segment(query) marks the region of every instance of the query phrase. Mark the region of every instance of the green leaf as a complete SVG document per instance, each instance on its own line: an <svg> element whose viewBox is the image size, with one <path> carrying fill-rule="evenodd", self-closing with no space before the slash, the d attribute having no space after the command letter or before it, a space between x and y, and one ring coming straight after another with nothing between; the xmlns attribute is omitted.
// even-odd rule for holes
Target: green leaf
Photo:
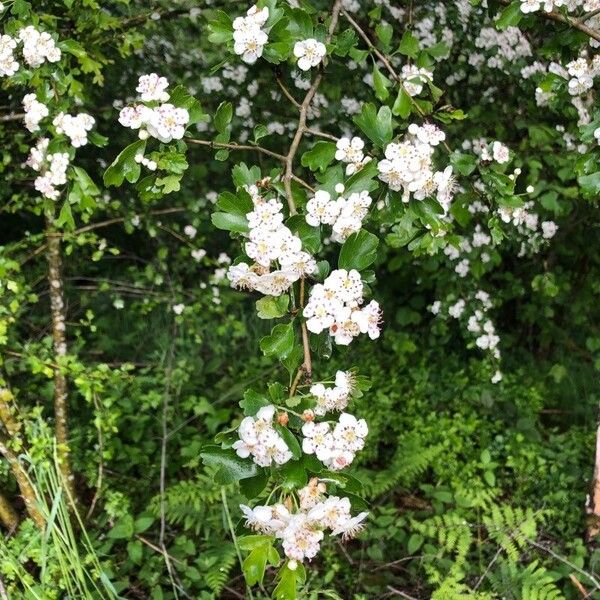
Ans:
<svg viewBox="0 0 600 600"><path fill-rule="evenodd" d="M209 121L209 115L204 112L199 101L189 93L187 89L180 85L179 84L170 94L170 103L179 108L183 108L187 110L189 114L188 126L201 122Z"/></svg>
<svg viewBox="0 0 600 600"><path fill-rule="evenodd" d="M217 446L205 446L199 454L205 465L218 468L214 478L216 483L225 484L233 483L240 480L256 476L258 471L255 463L249 459L241 459L232 449L223 449Z"/></svg>
<svg viewBox="0 0 600 600"><path fill-rule="evenodd" d="M397 97L392 108L392 113L404 119L410 115L412 107L412 100L411 98L403 86L401 86L398 93Z"/></svg>
<svg viewBox="0 0 600 600"><path fill-rule="evenodd" d="M306 571L302 563L297 562L295 570L288 568L288 563L284 564L277 575L278 580L278 584L271 595L274 600L297 600L297 588L298 584L303 584L306 580Z"/></svg>
<svg viewBox="0 0 600 600"><path fill-rule="evenodd" d="M409 555L413 555L422 545L424 542L423 536L417 533L411 535L408 541L407 548Z"/></svg>
<svg viewBox="0 0 600 600"><path fill-rule="evenodd" d="M392 85L391 81L385 76L381 72L375 63L374 65L372 74L373 78L373 85L375 92L376 96L380 101L385 102L389 96L388 88Z"/></svg>
<svg viewBox="0 0 600 600"><path fill-rule="evenodd" d="M243 187L247 185L252 185L261 179L261 172L259 167L255 165L250 168L243 162L234 166L232 170L232 178L236 188Z"/></svg>
<svg viewBox="0 0 600 600"><path fill-rule="evenodd" d="M600 171L591 174L579 176L577 180L581 188L584 195L588 197L593 196L600 194Z"/></svg>
<svg viewBox="0 0 600 600"><path fill-rule="evenodd" d="M283 487L288 490L303 488L307 484L308 478L306 470L303 464L297 460L289 461L281 466L279 470L283 478Z"/></svg>
<svg viewBox="0 0 600 600"><path fill-rule="evenodd" d="M265 469L259 469L259 473L255 476L250 478L244 479L240 481L240 489L242 493L246 498L251 499L258 497L268 484L269 478L269 471Z"/></svg>
<svg viewBox="0 0 600 600"><path fill-rule="evenodd" d="M215 43L223 43L233 39L233 26L231 17L223 11L217 10L214 14L214 18L209 23L209 29L210 33L208 37L208 41Z"/></svg>
<svg viewBox="0 0 600 600"><path fill-rule="evenodd" d="M375 106L369 102L363 105L360 115L355 116L353 121L365 134L373 143L380 147L384 147L391 141L393 136L392 115L390 108L387 106L382 106L377 113Z"/></svg>
<svg viewBox="0 0 600 600"><path fill-rule="evenodd" d="M257 414L260 409L271 404L271 403L266 397L251 389L244 392L244 399L239 402L239 406L243 409L246 416L253 416Z"/></svg>
<svg viewBox="0 0 600 600"><path fill-rule="evenodd" d="M56 225L60 227L64 227L72 231L75 227L75 222L72 214L71 207L69 201L65 201L62 207L59 215L56 221Z"/></svg>
<svg viewBox="0 0 600 600"><path fill-rule="evenodd" d="M295 436L288 428L278 424L275 424L274 427L285 442L293 456L297 460L302 457L302 451L299 442Z"/></svg>
<svg viewBox="0 0 600 600"><path fill-rule="evenodd" d="M220 211L245 217L248 213L252 211L254 207L250 196L244 191L240 190L239 194L237 195L227 191L220 194L217 201L217 206Z"/></svg>
<svg viewBox="0 0 600 600"><path fill-rule="evenodd" d="M503 30L509 27L516 27L519 23L524 14L521 10L521 2L517 0L504 9L495 23L497 29Z"/></svg>
<svg viewBox="0 0 600 600"><path fill-rule="evenodd" d="M376 189L379 185L375 178L378 174L377 164L375 160L370 161L346 181L344 194L347 198L351 193L359 193L363 191L368 191L370 192Z"/></svg>
<svg viewBox="0 0 600 600"><path fill-rule="evenodd" d="M416 58L419 52L419 42L417 38L408 30L406 30L402 37L400 44L398 48L398 52L411 58Z"/></svg>
<svg viewBox="0 0 600 600"><path fill-rule="evenodd" d="M336 146L334 143L325 141L317 141L311 149L303 154L301 158L301 162L302 166L307 167L312 171L317 171L324 172L329 165L334 160L336 151Z"/></svg>
<svg viewBox="0 0 600 600"><path fill-rule="evenodd" d="M273 356L282 359L286 358L293 351L295 337L292 323L275 325L270 335L266 336L260 340L260 348L266 356Z"/></svg>
<svg viewBox="0 0 600 600"><path fill-rule="evenodd" d="M292 232L296 234L301 240L304 249L313 255L319 250L321 243L321 235L320 228L311 226L307 223L303 215L294 215L287 220L286 224Z"/></svg>
<svg viewBox="0 0 600 600"><path fill-rule="evenodd" d="M217 212L212 214L211 219L213 225L219 229L238 232L248 232L249 230L248 222L245 216L237 214L233 214L222 212Z"/></svg>
<svg viewBox="0 0 600 600"><path fill-rule="evenodd" d="M104 174L103 180L106 186L120 186L125 178L129 183L135 183L139 178L141 171L140 165L135 161L135 157L138 153L143 155L147 143L143 140L138 140L124 149L107 169Z"/></svg>
<svg viewBox="0 0 600 600"><path fill-rule="evenodd" d="M284 316L287 312L289 301L289 295L283 295L277 297L267 296L261 299L256 302L257 314L260 319L272 319Z"/></svg>
<svg viewBox="0 0 600 600"><path fill-rule="evenodd" d="M140 564L142 560L143 550L141 541L137 540L133 540L127 543L127 549L128 555L131 561L135 564Z"/></svg>
<svg viewBox="0 0 600 600"><path fill-rule="evenodd" d="M226 130L232 119L233 113L233 105L229 102L222 102L217 109L214 118L214 125L216 130L220 133L224 133Z"/></svg>
<svg viewBox="0 0 600 600"><path fill-rule="evenodd" d="M136 519L134 523L134 527L135 533L141 533L145 531L154 523L155 519L152 515L147 515L145 516L141 516Z"/></svg>
<svg viewBox="0 0 600 600"><path fill-rule="evenodd" d="M260 545L253 549L243 562L242 567L243 572L246 583L250 586L263 582L266 567L268 552L268 547L265 545Z"/></svg>
<svg viewBox="0 0 600 600"><path fill-rule="evenodd" d="M348 270L355 269L359 271L363 270L373 263L376 259L379 240L376 236L365 230L363 230L351 235L344 243L340 252L338 264L339 268Z"/></svg>
<svg viewBox="0 0 600 600"><path fill-rule="evenodd" d="M134 533L134 523L133 519L131 515L126 514L117 521L112 529L108 532L107 537L114 539L129 539L133 537Z"/></svg>
<svg viewBox="0 0 600 600"><path fill-rule="evenodd" d="M477 167L477 162L475 156L471 154L465 154L463 153L455 152L450 155L450 162L454 170L463 175L466 176L470 175Z"/></svg>

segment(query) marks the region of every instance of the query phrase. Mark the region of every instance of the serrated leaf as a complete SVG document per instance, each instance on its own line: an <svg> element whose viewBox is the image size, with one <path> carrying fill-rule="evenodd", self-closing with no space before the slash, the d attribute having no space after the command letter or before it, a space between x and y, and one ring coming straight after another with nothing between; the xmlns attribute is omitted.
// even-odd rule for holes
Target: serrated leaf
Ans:
<svg viewBox="0 0 600 600"><path fill-rule="evenodd" d="M271 319L283 317L287 312L289 301L289 295L283 295L278 297L268 296L262 298L256 302L257 316L262 319Z"/></svg>
<svg viewBox="0 0 600 600"><path fill-rule="evenodd" d="M325 141L317 141L311 149L303 154L301 158L301 162L302 166L307 167L312 171L317 171L324 172L329 165L334 160L336 151L336 146L334 143Z"/></svg>
<svg viewBox="0 0 600 600"><path fill-rule="evenodd" d="M260 348L266 356L273 356L282 359L286 358L293 350L295 338L294 331L292 323L275 325L270 335L263 337L260 341Z"/></svg>

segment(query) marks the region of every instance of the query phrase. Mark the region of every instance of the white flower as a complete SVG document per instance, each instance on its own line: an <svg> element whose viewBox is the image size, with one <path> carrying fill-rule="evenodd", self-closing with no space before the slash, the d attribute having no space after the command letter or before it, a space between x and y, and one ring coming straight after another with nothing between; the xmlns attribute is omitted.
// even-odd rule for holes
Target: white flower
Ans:
<svg viewBox="0 0 600 600"><path fill-rule="evenodd" d="M508 163L510 159L510 155L508 147L498 141L494 141L492 145L492 151L493 159L500 164Z"/></svg>
<svg viewBox="0 0 600 600"><path fill-rule="evenodd" d="M185 305L181 303L180 303L173 306L172 309L175 314L180 315L182 314L185 308Z"/></svg>
<svg viewBox="0 0 600 600"><path fill-rule="evenodd" d="M364 157L363 149L364 147L364 141L359 137L355 137L351 138L343 137L337 141L336 146L337 149L335 155L335 159L347 163L352 163L361 162Z"/></svg>
<svg viewBox="0 0 600 600"><path fill-rule="evenodd" d="M311 68L317 66L325 56L327 52L325 45L312 38L311 38L295 43L293 51L295 57L298 58L298 67L303 71L307 71Z"/></svg>
<svg viewBox="0 0 600 600"><path fill-rule="evenodd" d="M155 101L164 102L169 101L169 95L166 91L169 85L168 81L165 77L161 77L155 73L140 76L136 91L140 93L142 101L147 102Z"/></svg>
<svg viewBox="0 0 600 600"><path fill-rule="evenodd" d="M333 437L330 432L330 428L328 423L322 423L308 422L303 425L302 430L304 437L302 444L302 449L305 454L316 454L317 458L322 461L327 461L332 455Z"/></svg>
<svg viewBox="0 0 600 600"><path fill-rule="evenodd" d="M341 533L344 540L356 537L364 527L364 521L367 517L369 513L367 512L361 512L356 517L350 518L341 524L332 531L332 535L337 535Z"/></svg>
<svg viewBox="0 0 600 600"><path fill-rule="evenodd" d="M148 126L148 132L154 137L164 143L168 143L173 139L182 139L185 132L185 127L189 121L189 114L187 110L182 108L178 108L171 104L167 103L155 108L152 112Z"/></svg>
<svg viewBox="0 0 600 600"><path fill-rule="evenodd" d="M197 234L197 230L194 226L190 225L185 225L184 230L185 235L192 239L195 238L196 234Z"/></svg>
<svg viewBox="0 0 600 600"><path fill-rule="evenodd" d="M149 108L142 104L125 107L120 111L119 118L119 122L125 127L133 129L138 129L144 125L148 124L152 115L152 109Z"/></svg>
<svg viewBox="0 0 600 600"><path fill-rule="evenodd" d="M17 41L8 35L0 35L0 77L5 76L11 76L15 74L19 68L19 64L15 59L13 53L17 46Z"/></svg>
<svg viewBox="0 0 600 600"><path fill-rule="evenodd" d="M558 227L555 222L551 221L545 221L541 223L542 231L542 235L544 239L548 239L552 238L557 233Z"/></svg>

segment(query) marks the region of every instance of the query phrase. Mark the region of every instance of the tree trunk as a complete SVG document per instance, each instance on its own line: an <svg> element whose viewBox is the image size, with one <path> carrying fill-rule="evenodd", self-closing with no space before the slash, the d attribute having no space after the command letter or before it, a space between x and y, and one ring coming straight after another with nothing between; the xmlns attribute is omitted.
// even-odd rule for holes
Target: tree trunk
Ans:
<svg viewBox="0 0 600 600"><path fill-rule="evenodd" d="M588 524L586 536L588 542L593 542L600 531L600 422L596 434L596 443L594 473L591 492L588 501L587 506L588 520Z"/></svg>
<svg viewBox="0 0 600 600"><path fill-rule="evenodd" d="M0 521L11 534L17 527L19 522L19 518L18 514L12 506L8 498L0 491Z"/></svg>
<svg viewBox="0 0 600 600"><path fill-rule="evenodd" d="M44 528L45 522L37 507L37 497L24 469L11 448L23 449L23 440L20 432L21 424L16 415L15 399L11 391L6 388L0 388L0 421L10 438L4 440L4 436L0 436L0 452L8 462L15 478L29 515L40 529ZM0 499L0 519L9 529L18 525L19 517L6 498L3 495Z"/></svg>
<svg viewBox="0 0 600 600"><path fill-rule="evenodd" d="M9 464L16 480L27 510L29 514L41 531L45 528L45 520L37 506L37 497L25 470L15 454L8 446L5 439L0 439L0 454L2 454Z"/></svg>
<svg viewBox="0 0 600 600"><path fill-rule="evenodd" d="M46 219L48 278L51 308L52 328L55 362L60 364L61 360L67 354L66 331L66 309L64 297L64 291L61 246L61 235L55 228L53 215L47 214ZM54 396L55 434L57 442L57 452L63 484L73 501L75 500L74 478L71 468L69 453L68 407L68 389L66 377L57 365L54 371Z"/></svg>

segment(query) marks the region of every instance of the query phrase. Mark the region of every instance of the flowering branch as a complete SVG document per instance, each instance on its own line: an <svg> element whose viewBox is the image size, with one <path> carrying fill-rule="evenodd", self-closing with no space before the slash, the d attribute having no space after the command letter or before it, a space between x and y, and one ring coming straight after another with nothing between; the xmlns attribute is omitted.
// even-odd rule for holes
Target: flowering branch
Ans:
<svg viewBox="0 0 600 600"><path fill-rule="evenodd" d="M586 25L584 22L590 19L598 13L598 11L594 11L583 18L579 20L574 20L556 11L547 11L543 10L538 13L545 18L560 23L565 24L580 31L596 41L600 42L600 32L597 31ZM510 0L500 0L503 5L508 6L512 3Z"/></svg>

